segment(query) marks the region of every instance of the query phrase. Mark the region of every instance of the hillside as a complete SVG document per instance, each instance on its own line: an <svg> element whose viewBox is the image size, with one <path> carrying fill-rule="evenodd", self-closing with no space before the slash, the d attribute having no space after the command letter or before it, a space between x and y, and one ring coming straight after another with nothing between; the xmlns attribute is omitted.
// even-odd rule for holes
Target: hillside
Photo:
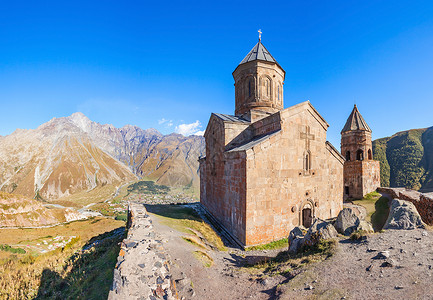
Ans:
<svg viewBox="0 0 433 300"><path fill-rule="evenodd" d="M119 129L107 124L103 125L90 120L81 113L75 113L69 117L55 118L33 130L18 129L10 135L0 138L0 190L33 198L49 200L57 199L108 185L117 185L143 177L154 180L161 184L173 186L192 186L198 189L198 157L204 150L204 138L196 136L185 137L175 134L165 136L154 129L144 130L136 126L127 125Z"/></svg>
<svg viewBox="0 0 433 300"><path fill-rule="evenodd" d="M381 186L405 187L417 190L424 190L428 191L433 190L433 127L425 129L415 129L397 133L392 136L373 141L373 147L374 159L379 160L381 165Z"/></svg>
<svg viewBox="0 0 433 300"><path fill-rule="evenodd" d="M86 218L76 211L68 208L55 208L49 209L45 207L38 201L23 196L0 192L0 227L22 227L45 226L68 222Z"/></svg>

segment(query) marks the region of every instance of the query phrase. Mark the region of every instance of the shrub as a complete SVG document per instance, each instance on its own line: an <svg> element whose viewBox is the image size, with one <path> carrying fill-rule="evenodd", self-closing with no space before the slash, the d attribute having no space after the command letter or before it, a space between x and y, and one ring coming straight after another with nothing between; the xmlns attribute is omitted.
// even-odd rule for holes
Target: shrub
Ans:
<svg viewBox="0 0 433 300"><path fill-rule="evenodd" d="M21 254L25 254L27 252L24 249L20 248L14 248L10 246L5 244L6 245L0 245L0 250L3 251L7 251L13 253Z"/></svg>
<svg viewBox="0 0 433 300"><path fill-rule="evenodd" d="M128 219L128 215L125 213L120 213L116 215L115 220L119 220L124 221L126 222Z"/></svg>

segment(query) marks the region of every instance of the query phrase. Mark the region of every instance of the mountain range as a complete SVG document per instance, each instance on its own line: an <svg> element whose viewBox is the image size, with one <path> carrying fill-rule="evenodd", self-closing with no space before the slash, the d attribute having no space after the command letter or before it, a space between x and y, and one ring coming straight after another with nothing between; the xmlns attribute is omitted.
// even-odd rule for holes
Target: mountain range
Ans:
<svg viewBox="0 0 433 300"><path fill-rule="evenodd" d="M26 130L18 129L9 136L0 137L0 190L46 200L58 199L82 191L88 191L100 186L111 184L118 185L123 182L144 178L155 180L160 184L175 186L188 186L198 188L199 183L197 158L204 152L204 138L199 136L191 136L187 137L177 134L163 135L154 129L144 130L136 126L128 125L118 128L108 124L103 125L92 121L81 113L75 113L68 117L55 118L35 129Z"/></svg>
<svg viewBox="0 0 433 300"><path fill-rule="evenodd" d="M402 187L424 191L433 191L433 127L422 129L415 129L399 132L390 137L383 138L373 141L373 154L375 159L380 161L381 169L381 186Z"/></svg>

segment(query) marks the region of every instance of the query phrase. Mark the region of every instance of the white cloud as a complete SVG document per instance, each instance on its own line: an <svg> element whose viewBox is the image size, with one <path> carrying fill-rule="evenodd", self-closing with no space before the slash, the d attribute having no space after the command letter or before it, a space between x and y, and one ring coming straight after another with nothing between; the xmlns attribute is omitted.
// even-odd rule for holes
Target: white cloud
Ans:
<svg viewBox="0 0 433 300"><path fill-rule="evenodd" d="M175 127L175 132L181 134L185 136L196 135L201 135L205 132L199 130L201 127L201 123L197 120L196 122L188 124L181 124Z"/></svg>
<svg viewBox="0 0 433 300"><path fill-rule="evenodd" d="M164 118L163 118L159 120L158 119L158 124L162 124L168 122L168 120Z"/></svg>
<svg viewBox="0 0 433 300"><path fill-rule="evenodd" d="M163 118L159 120L158 119L158 124L160 125L165 124L165 128L166 127L168 128L173 126L173 122L172 120L168 120L168 119Z"/></svg>
<svg viewBox="0 0 433 300"><path fill-rule="evenodd" d="M199 136L203 136L205 132L203 129L202 131L198 131L195 133L194 134L194 135Z"/></svg>

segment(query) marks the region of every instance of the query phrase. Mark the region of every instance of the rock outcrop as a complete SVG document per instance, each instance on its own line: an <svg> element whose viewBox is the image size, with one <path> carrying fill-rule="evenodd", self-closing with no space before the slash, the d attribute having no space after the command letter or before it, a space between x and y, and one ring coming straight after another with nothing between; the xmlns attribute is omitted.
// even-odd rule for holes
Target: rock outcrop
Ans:
<svg viewBox="0 0 433 300"><path fill-rule="evenodd" d="M399 199L409 201L414 204L419 214L424 222L429 225L433 225L433 193L421 193L413 190L402 188L386 188L383 187L378 189L379 192L387 194L394 199Z"/></svg>
<svg viewBox="0 0 433 300"><path fill-rule="evenodd" d="M338 234L334 227L331 223L318 219L317 218L310 227L304 237L302 228L296 227L290 232L289 237L289 252L293 254L299 252L304 246L311 247L317 244L322 240L332 239L337 237Z"/></svg>
<svg viewBox="0 0 433 300"><path fill-rule="evenodd" d="M151 220L143 204L131 203L129 207L128 230L127 238L123 240L117 263L114 272L114 277L112 287L110 291L108 299L150 299L154 300L161 299L176 299L176 294L175 285L171 277L170 270L169 259L161 243L156 237Z"/></svg>
<svg viewBox="0 0 433 300"><path fill-rule="evenodd" d="M419 228L425 228L425 225L422 220L414 204L408 201L397 199L393 199L391 202L390 212L387 220L384 226L384 229L403 229L405 230Z"/></svg>

